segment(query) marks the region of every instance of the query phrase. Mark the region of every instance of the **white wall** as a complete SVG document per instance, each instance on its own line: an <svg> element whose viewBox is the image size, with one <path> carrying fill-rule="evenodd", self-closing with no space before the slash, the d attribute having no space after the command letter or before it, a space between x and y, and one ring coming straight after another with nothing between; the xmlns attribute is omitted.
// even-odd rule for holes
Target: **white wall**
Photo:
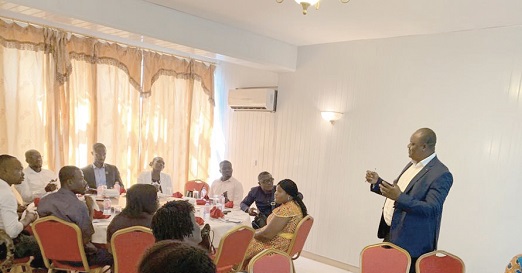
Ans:
<svg viewBox="0 0 522 273"><path fill-rule="evenodd" d="M234 163L235 174L244 184L246 189L254 185L257 174L263 170L271 171L276 179L291 178L297 182L310 212L316 220L305 249L311 252L357 266L360 250L366 245L378 242L376 234L383 198L370 192L364 180L365 169L375 169L383 177L392 181L408 161L406 145L412 132L421 127L431 127L438 135L437 154L454 174L454 184L445 203L439 248L455 253L465 260L468 273L502 272L510 257L522 251L522 238L518 236L522 220L518 219L519 195L522 190L522 94L522 27L505 28L435 35L352 42L304 47L299 50L297 72L279 74L279 105L276 114L230 112L225 132L226 157ZM276 76L224 66L225 83L228 88L277 82ZM320 110L334 110L344 112L344 117L333 126L320 118Z"/></svg>

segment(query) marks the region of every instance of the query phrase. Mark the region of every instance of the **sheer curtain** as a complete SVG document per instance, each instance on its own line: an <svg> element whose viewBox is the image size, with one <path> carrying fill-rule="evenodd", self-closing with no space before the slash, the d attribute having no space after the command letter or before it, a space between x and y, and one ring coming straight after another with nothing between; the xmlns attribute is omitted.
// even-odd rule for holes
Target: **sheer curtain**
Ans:
<svg viewBox="0 0 522 273"><path fill-rule="evenodd" d="M213 115L213 74L215 66L97 40L93 38L75 36L56 30L6 23L0 19L0 151L22 158L25 151L33 148L40 151L49 168L58 171L61 166L70 164L82 167L94 161L90 153L93 142L102 142L108 147L106 162L117 165L126 185L134 184L140 172L149 169L148 162L155 156L165 157L166 171L173 177L174 189L182 191L185 180L195 178L208 179L208 162ZM144 70L141 74L142 62Z"/></svg>

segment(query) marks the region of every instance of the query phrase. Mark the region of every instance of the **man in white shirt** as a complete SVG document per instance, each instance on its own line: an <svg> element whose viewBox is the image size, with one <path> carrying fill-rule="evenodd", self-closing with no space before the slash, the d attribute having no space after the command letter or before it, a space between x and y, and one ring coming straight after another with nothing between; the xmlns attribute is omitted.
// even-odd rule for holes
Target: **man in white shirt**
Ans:
<svg viewBox="0 0 522 273"><path fill-rule="evenodd" d="M0 229L3 229L13 240L15 247L15 258L24 257L34 255L38 256L39 250L36 240L31 236L21 234L24 228L37 219L36 212L27 211L25 216L20 220L18 220L17 207L17 201L10 187L21 183L24 179L23 168L21 162L13 156L2 154L4 155L0 155ZM1 260L6 257L0 257Z"/></svg>
<svg viewBox="0 0 522 273"><path fill-rule="evenodd" d="M214 181L211 185L210 190L209 197L213 197L215 195L223 195L231 201L233 201L233 207L238 209L243 198L243 188L241 183L236 179L232 177L233 170L231 162L225 160L220 163L220 170L222 177Z"/></svg>
<svg viewBox="0 0 522 273"><path fill-rule="evenodd" d="M35 198L42 198L46 193L55 191L57 188L57 177L55 173L49 170L42 168L42 155L36 150L32 149L27 151L25 154L26 161L29 165L23 170L24 174L24 181L20 184L15 186L16 189L20 194L25 204L33 202Z"/></svg>

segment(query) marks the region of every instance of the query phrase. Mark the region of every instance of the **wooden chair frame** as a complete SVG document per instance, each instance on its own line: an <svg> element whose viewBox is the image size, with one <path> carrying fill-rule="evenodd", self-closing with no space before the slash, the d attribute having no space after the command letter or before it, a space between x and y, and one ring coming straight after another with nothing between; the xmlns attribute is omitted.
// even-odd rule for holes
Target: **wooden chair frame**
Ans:
<svg viewBox="0 0 522 273"><path fill-rule="evenodd" d="M55 269L69 271L73 270L83 272L102 272L103 267L92 268L88 263L87 259L83 245L82 233L77 225L63 220L54 216L48 216L38 219L32 223L32 228L36 239L39 245L41 251L42 257L46 266L50 270L47 272L52 273ZM82 261L81 262L84 270L79 269L63 268L55 267L54 263L51 263L46 254L37 226L42 223L48 221L54 221L67 226L75 230L77 243Z"/></svg>
<svg viewBox="0 0 522 273"><path fill-rule="evenodd" d="M438 257L442 255L443 256L447 256L453 258L453 259L459 261L462 266L462 272L457 272L460 273L464 273L465 271L465 265L462 259L455 255L450 253L443 250L434 250L436 251L429 252L422 255L418 258L415 265L416 271L417 273L421 273L420 264L423 259L433 256L437 256ZM449 273L455 273L453 272L446 272Z"/></svg>
<svg viewBox="0 0 522 273"><path fill-rule="evenodd" d="M410 269L411 265L411 257L409 253L404 249L394 244L388 242L384 242L382 243L374 244L367 246L361 251L360 256L360 271L361 273L365 273L363 265L363 255L365 251L371 248L380 247L385 247L392 248L396 250L397 250L405 255L407 259L407 266L405 272L406 273L408 273Z"/></svg>
<svg viewBox="0 0 522 273"><path fill-rule="evenodd" d="M295 272L293 262L291 258L288 254L288 253L275 249L266 249L254 256L250 261L247 268L248 269L248 273L255 273L254 270L255 263L259 260L266 256L273 255L279 255L284 256L287 260L288 258L289 265L290 267L288 272Z"/></svg>
<svg viewBox="0 0 522 273"><path fill-rule="evenodd" d="M253 228L246 226L242 225L244 226L238 226L230 230L222 236L217 252L213 260L217 267L222 254L223 248L223 246L227 238L232 234L240 230L244 230L245 229L249 230L252 234L252 238L253 238L255 231ZM243 266L246 254L246 250L242 258L240 263L237 268L239 269L243 268Z"/></svg>
<svg viewBox="0 0 522 273"><path fill-rule="evenodd" d="M141 232L150 234L154 239L151 229L146 227L140 226L133 226L131 227L125 228L117 231L112 235L110 245L111 253L113 254L114 264L113 269L114 269L113 273L117 273L119 272L119 268L120 266L118 260L118 252L115 247L115 242L118 236L129 233L134 232ZM154 240L151 245L150 246L154 245Z"/></svg>

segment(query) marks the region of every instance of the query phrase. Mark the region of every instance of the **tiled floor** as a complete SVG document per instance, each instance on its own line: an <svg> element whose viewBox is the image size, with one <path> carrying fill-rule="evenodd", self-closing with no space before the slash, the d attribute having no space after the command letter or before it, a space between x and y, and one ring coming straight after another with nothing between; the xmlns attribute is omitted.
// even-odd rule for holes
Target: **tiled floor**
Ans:
<svg viewBox="0 0 522 273"><path fill-rule="evenodd" d="M298 259L294 261L295 269L296 269L296 273L352 273L351 271L347 271L339 268L328 265L303 257L299 257Z"/></svg>

